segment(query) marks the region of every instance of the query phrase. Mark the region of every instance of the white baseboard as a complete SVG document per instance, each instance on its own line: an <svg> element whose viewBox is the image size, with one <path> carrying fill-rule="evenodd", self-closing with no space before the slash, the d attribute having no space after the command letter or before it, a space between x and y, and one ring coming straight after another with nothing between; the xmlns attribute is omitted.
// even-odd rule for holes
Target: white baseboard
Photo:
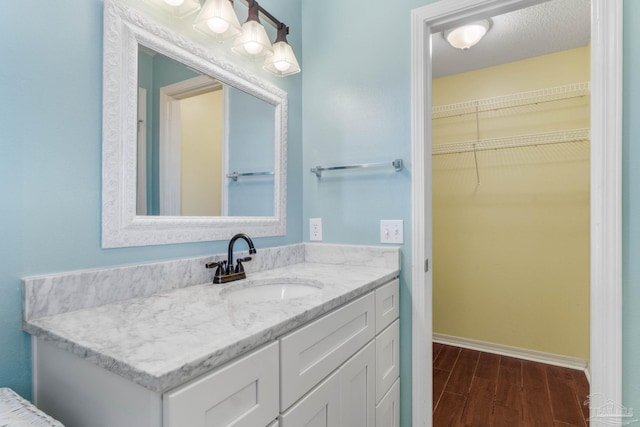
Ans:
<svg viewBox="0 0 640 427"><path fill-rule="evenodd" d="M588 363L582 359L532 350L514 347L491 343L470 339L451 336L441 334L433 333L433 342L450 345L495 354L527 360L557 366L584 371L588 381L590 381L590 375Z"/></svg>

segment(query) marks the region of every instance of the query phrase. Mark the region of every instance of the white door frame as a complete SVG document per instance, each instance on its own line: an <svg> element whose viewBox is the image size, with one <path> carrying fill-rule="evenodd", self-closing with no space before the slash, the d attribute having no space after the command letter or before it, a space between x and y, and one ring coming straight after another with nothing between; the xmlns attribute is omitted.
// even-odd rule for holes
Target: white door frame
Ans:
<svg viewBox="0 0 640 427"><path fill-rule="evenodd" d="M621 208L622 89L622 0L592 0L591 37L591 172L590 335L591 408L598 407L609 401L622 406L622 338L621 259L622 255ZM412 10L412 235L412 427L432 426L432 277L431 268L426 271L425 261L432 258L431 235L432 206L431 197L431 82L432 78L430 34L445 25L468 19L491 16L539 3L545 0L444 0ZM609 425L620 420L619 414L609 414L604 421ZM592 418L591 427L604 426L601 421Z"/></svg>
<svg viewBox="0 0 640 427"><path fill-rule="evenodd" d="M136 215L147 215L147 128L148 124L147 109L147 90L142 87L138 87L138 104L137 137L137 182Z"/></svg>
<svg viewBox="0 0 640 427"><path fill-rule="evenodd" d="M159 91L159 192L159 215L177 216L181 215L181 115L180 100L224 88L223 84L208 76L202 75L162 87ZM227 134L225 130L222 148L222 159L226 157ZM223 185L223 193L222 200L226 199L225 191L227 185ZM227 104L223 104L223 113L226 117ZM226 170L223 170L223 177L226 176Z"/></svg>

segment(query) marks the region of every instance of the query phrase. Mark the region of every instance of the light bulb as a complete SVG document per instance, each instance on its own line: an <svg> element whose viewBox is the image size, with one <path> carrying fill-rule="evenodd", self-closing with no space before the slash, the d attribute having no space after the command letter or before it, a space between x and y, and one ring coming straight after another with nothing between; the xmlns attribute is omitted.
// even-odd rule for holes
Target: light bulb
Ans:
<svg viewBox="0 0 640 427"><path fill-rule="evenodd" d="M254 41L250 41L245 43L244 47L247 52L248 53L252 55L257 55L261 53L263 49L263 46L259 43Z"/></svg>
<svg viewBox="0 0 640 427"><path fill-rule="evenodd" d="M170 6L180 6L183 2L184 4L184 0L164 0L166 4L167 4Z"/></svg>
<svg viewBox="0 0 640 427"><path fill-rule="evenodd" d="M292 65L288 62L284 60L278 60L273 63L273 66L278 70L282 72L284 72L288 70L291 66Z"/></svg>
<svg viewBox="0 0 640 427"><path fill-rule="evenodd" d="M485 20L472 23L456 28L449 30L444 33L445 37L452 46L459 49L466 50L478 43L481 40L488 30L490 26L489 22Z"/></svg>
<svg viewBox="0 0 640 427"><path fill-rule="evenodd" d="M221 34L225 33L228 29L229 27L229 23L228 23L223 19L219 17L214 17L208 20L207 21L207 25L214 33Z"/></svg>
<svg viewBox="0 0 640 427"><path fill-rule="evenodd" d="M467 44L475 44L478 40L482 38L486 31L483 27L477 25L473 25L465 28L463 34L463 38Z"/></svg>

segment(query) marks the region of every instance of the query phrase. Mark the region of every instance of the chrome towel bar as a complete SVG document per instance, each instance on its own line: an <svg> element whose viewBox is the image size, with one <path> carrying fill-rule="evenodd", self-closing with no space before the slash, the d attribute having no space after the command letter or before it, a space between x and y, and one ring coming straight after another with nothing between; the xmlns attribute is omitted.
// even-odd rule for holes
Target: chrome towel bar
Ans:
<svg viewBox="0 0 640 427"><path fill-rule="evenodd" d="M227 174L227 178L229 178L233 180L233 181L237 181L239 177L250 177L259 176L274 175L274 172L272 171L256 172L238 173L234 171L233 173Z"/></svg>
<svg viewBox="0 0 640 427"><path fill-rule="evenodd" d="M376 167L393 166L396 172L399 172L403 170L403 159L396 159L391 162L385 162L373 163L361 164L347 165L327 167L319 166L314 167L316 168L311 168L311 172L315 174L318 178L322 178L322 172L325 171L339 170L352 169L367 168Z"/></svg>

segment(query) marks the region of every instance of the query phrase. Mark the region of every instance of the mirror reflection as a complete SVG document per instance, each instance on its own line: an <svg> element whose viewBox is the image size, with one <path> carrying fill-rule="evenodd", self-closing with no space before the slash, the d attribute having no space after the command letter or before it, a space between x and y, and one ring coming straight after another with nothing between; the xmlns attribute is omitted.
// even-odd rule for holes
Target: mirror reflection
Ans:
<svg viewBox="0 0 640 427"><path fill-rule="evenodd" d="M265 101L188 67L177 61L139 44L138 49L138 148L136 215L205 216L274 216L275 107Z"/></svg>

